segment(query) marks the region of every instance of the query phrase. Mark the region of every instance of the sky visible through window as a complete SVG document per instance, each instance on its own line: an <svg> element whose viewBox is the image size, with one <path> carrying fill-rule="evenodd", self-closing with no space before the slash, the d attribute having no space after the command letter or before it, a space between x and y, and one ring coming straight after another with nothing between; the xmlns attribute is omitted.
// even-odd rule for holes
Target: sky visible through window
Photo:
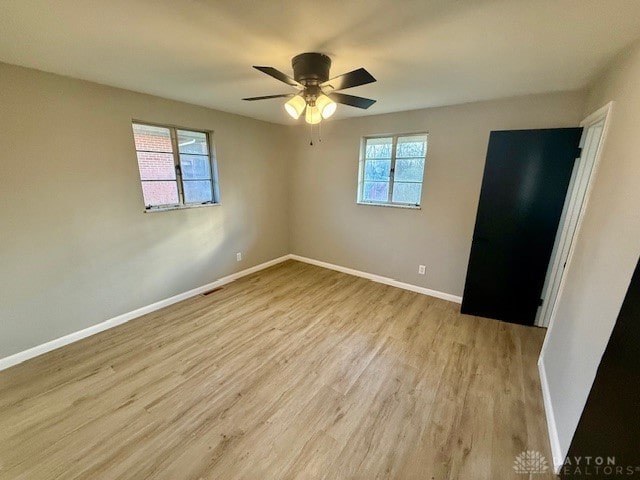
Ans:
<svg viewBox="0 0 640 480"><path fill-rule="evenodd" d="M394 136L365 139L363 174L361 196L360 201L367 203L384 203L410 205L419 205L421 196L427 146L427 137L425 133L418 135Z"/></svg>

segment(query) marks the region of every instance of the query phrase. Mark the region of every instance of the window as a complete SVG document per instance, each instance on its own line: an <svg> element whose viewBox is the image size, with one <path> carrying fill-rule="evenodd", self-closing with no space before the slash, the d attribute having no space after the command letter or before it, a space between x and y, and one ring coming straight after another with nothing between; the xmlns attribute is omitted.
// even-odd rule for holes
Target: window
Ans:
<svg viewBox="0 0 640 480"><path fill-rule="evenodd" d="M427 148L427 134L423 133L386 136L364 137L362 143L359 174L358 197L358 203L367 204L396 206L416 208L420 206L423 178Z"/></svg>
<svg viewBox="0 0 640 480"><path fill-rule="evenodd" d="M179 128L138 123L133 122L133 129L136 151L146 211L181 208L215 204L219 202L217 190L216 170L210 143L210 136L208 132L188 130Z"/></svg>

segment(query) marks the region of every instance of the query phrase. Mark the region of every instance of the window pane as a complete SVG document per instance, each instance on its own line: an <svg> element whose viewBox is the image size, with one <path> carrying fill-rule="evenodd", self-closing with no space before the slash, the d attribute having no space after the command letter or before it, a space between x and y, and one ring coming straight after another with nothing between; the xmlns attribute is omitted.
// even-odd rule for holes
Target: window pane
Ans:
<svg viewBox="0 0 640 480"><path fill-rule="evenodd" d="M138 161L141 180L172 180L176 178L173 154L149 152L137 152Z"/></svg>
<svg viewBox="0 0 640 480"><path fill-rule="evenodd" d="M397 159L396 162L394 178L395 181L422 182L423 178L424 165L425 161L424 158L413 158L409 159Z"/></svg>
<svg viewBox="0 0 640 480"><path fill-rule="evenodd" d="M210 202L213 200L212 195L212 186L211 181L200 181L186 180L183 182L184 190L185 203L197 203Z"/></svg>
<svg viewBox="0 0 640 480"><path fill-rule="evenodd" d="M208 156L190 155L180 155L180 159L183 179L188 180L207 179L211 178L210 164Z"/></svg>
<svg viewBox="0 0 640 480"><path fill-rule="evenodd" d="M386 160L365 160L365 166L364 179L374 181L389 181L390 175L391 160L390 159Z"/></svg>
<svg viewBox="0 0 640 480"><path fill-rule="evenodd" d="M386 159L391 158L392 150L392 140L391 136L386 138L374 138L366 139L365 158L370 159Z"/></svg>
<svg viewBox="0 0 640 480"><path fill-rule="evenodd" d="M143 196L144 198L145 206L172 205L179 203L178 198L177 183L174 181L142 181Z"/></svg>
<svg viewBox="0 0 640 480"><path fill-rule="evenodd" d="M179 153L187 153L208 155L209 153L207 143L207 135L202 132L197 132L182 130L177 130L178 142L178 149Z"/></svg>
<svg viewBox="0 0 640 480"><path fill-rule="evenodd" d="M416 204L420 204L421 183L410 183L394 182L392 201L396 203Z"/></svg>
<svg viewBox="0 0 640 480"><path fill-rule="evenodd" d="M363 201L376 202L388 202L389 186L389 182L365 182L363 186Z"/></svg>
<svg viewBox="0 0 640 480"><path fill-rule="evenodd" d="M396 158L421 157L426 157L427 139L427 135L415 135L413 136L398 137L396 149Z"/></svg>
<svg viewBox="0 0 640 480"><path fill-rule="evenodd" d="M173 152L170 132L169 128L146 125L138 124L133 124L134 137L136 150L160 152Z"/></svg>

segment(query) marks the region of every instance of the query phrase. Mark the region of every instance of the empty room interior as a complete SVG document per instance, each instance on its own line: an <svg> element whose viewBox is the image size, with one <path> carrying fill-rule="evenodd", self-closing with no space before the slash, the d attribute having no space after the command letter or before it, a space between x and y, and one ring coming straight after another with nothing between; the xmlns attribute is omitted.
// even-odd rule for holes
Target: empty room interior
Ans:
<svg viewBox="0 0 640 480"><path fill-rule="evenodd" d="M277 479L374 480L640 478L640 0L386 0L321 2L282 0L1 0L0 11L0 480L80 479L253 480Z"/></svg>

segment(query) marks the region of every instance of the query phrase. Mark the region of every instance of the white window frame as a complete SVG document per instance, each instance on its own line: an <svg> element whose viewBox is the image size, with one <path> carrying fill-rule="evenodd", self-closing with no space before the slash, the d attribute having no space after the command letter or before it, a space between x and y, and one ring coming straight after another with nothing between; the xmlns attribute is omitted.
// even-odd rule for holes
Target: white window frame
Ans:
<svg viewBox="0 0 640 480"><path fill-rule="evenodd" d="M134 140L134 149L136 153L136 164L138 164L137 151L135 147L135 134L133 130L134 125L139 125L166 128L170 133L176 178L175 180L177 187L179 203L175 204L158 205L150 206L145 205L145 213L215 206L220 205L220 199L218 179L217 163L213 141L213 131L175 125L166 124L137 120L133 119L131 123ZM182 172L177 134L178 130L205 134L207 142L208 151L207 155L209 159L211 176L212 201L207 202L189 203L185 203ZM140 186L144 180L140 176Z"/></svg>
<svg viewBox="0 0 640 480"><path fill-rule="evenodd" d="M427 164L428 148L428 139L429 133L425 131L391 134L382 134L363 136L361 140L359 164L357 197L356 204L363 205L415 209L421 209L425 173ZM425 155L424 159L425 163L422 176L420 195L420 200L418 204L395 202L392 201L394 184L396 183L395 178L396 150L398 138L403 137L409 137L412 136L426 136ZM368 140L379 138L392 138L391 168L390 172L388 202L377 202L367 201L363 199L366 152L366 145Z"/></svg>

